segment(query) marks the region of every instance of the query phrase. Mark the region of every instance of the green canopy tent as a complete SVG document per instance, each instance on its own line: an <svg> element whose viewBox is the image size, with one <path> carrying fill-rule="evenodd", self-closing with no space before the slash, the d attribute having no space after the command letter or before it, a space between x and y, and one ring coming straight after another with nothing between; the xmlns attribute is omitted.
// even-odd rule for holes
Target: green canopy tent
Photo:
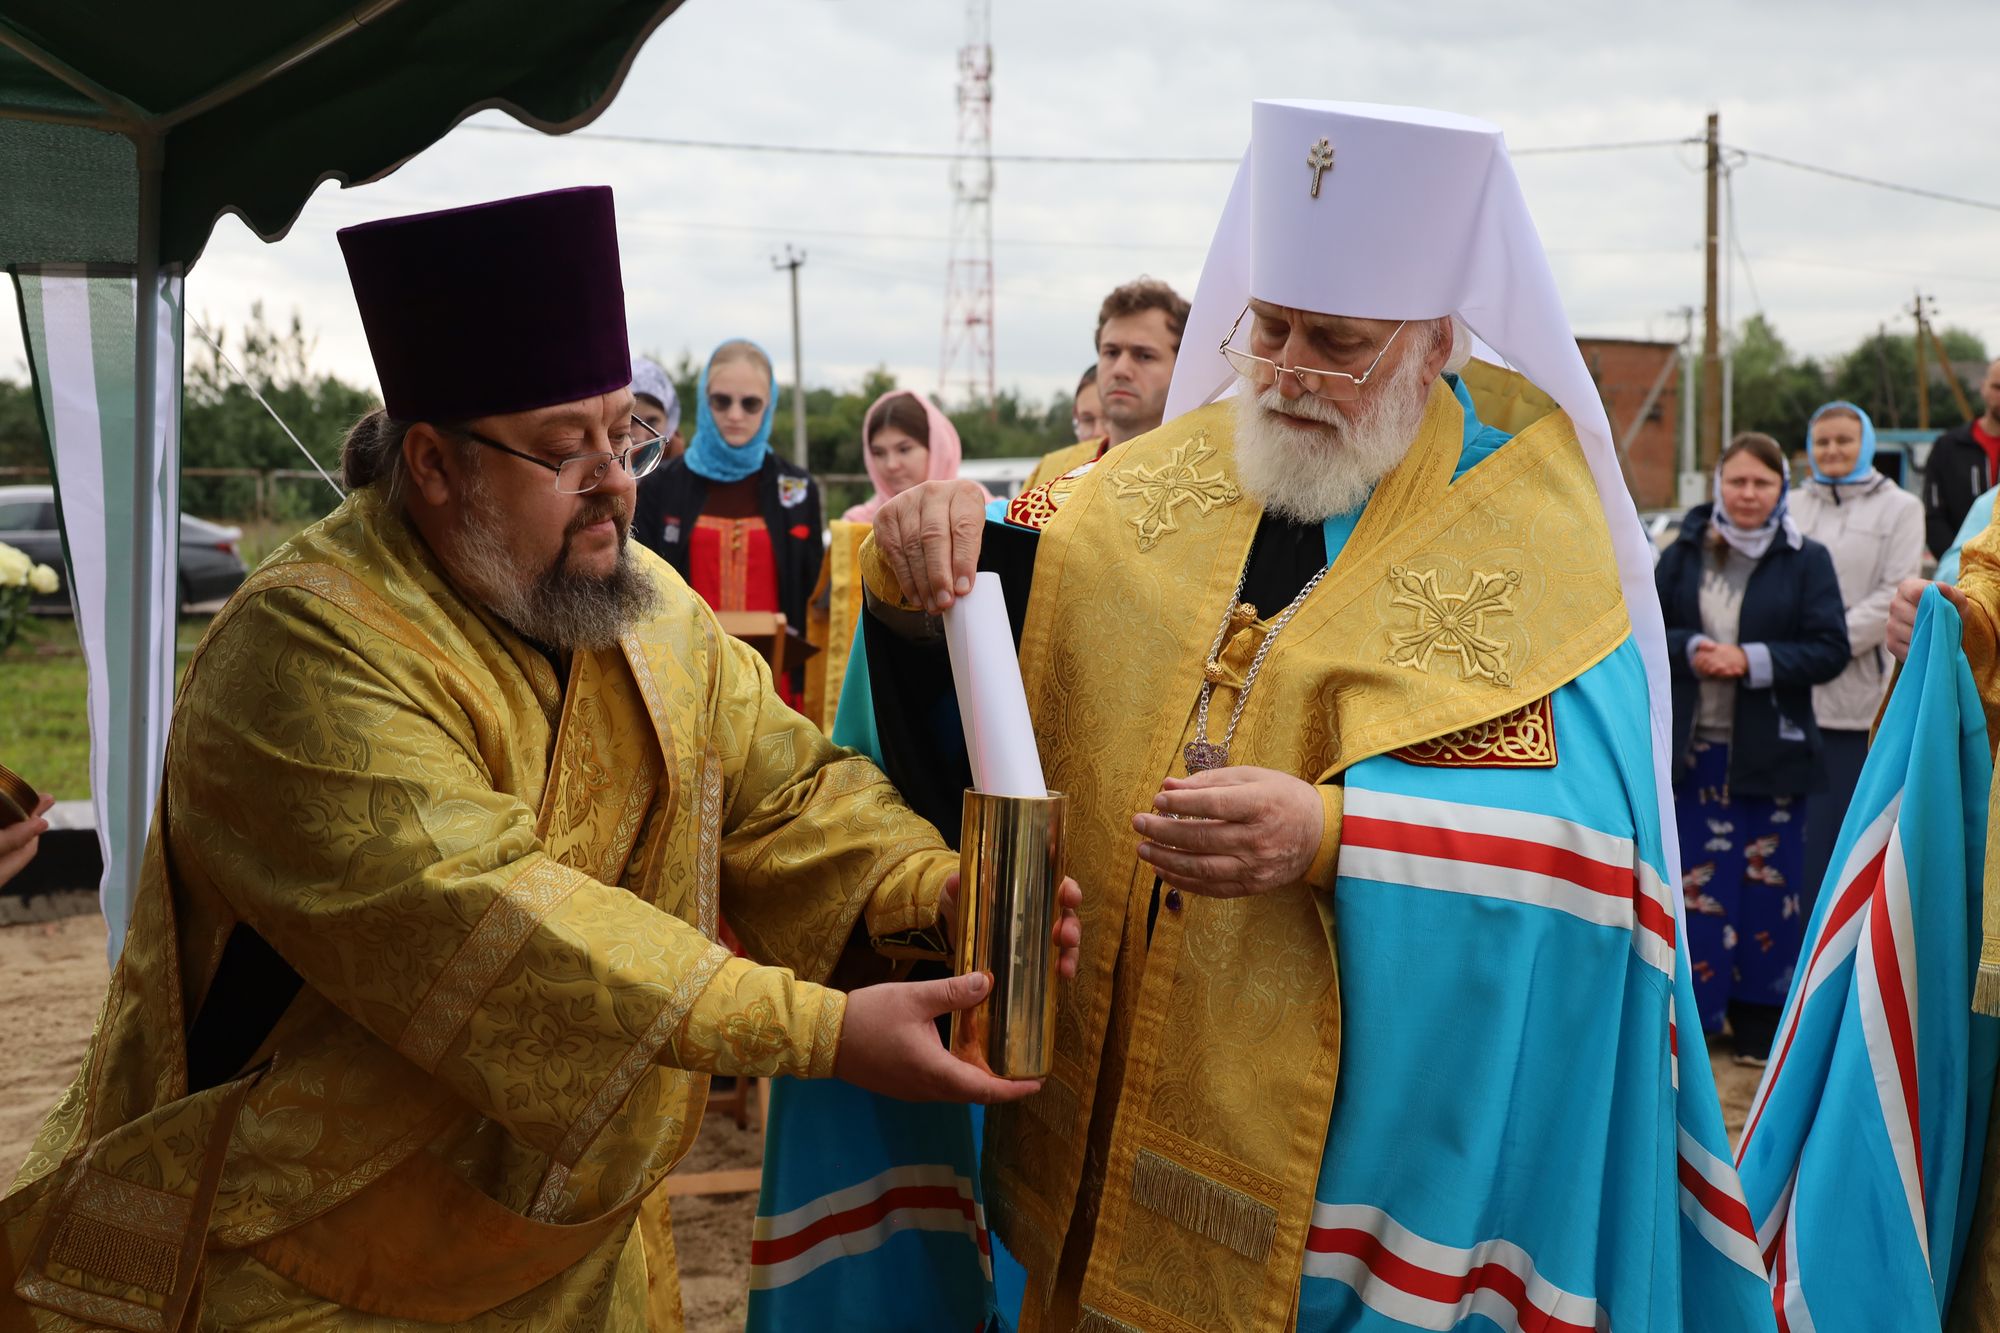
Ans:
<svg viewBox="0 0 2000 1333"><path fill-rule="evenodd" d="M264 240L280 239L322 180L356 184L381 178L475 112L497 107L550 134L585 126L609 104L642 43L681 0L284 0L211 0L197 7L146 0L0 0L0 265L12 272L56 482L68 580L89 670L93 797L105 865L102 899L114 957L121 943L158 783L173 684L184 277L223 212L236 212Z"/></svg>

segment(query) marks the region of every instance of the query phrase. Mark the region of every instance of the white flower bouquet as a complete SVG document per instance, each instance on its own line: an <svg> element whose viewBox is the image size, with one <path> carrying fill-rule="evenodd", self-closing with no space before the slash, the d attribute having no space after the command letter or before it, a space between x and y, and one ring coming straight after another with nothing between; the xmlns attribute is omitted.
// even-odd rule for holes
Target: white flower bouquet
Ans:
<svg viewBox="0 0 2000 1333"><path fill-rule="evenodd" d="M49 595L61 590L59 575L50 566L34 562L26 554L11 546L0 542L0 650L6 649L16 638L23 623L31 595Z"/></svg>

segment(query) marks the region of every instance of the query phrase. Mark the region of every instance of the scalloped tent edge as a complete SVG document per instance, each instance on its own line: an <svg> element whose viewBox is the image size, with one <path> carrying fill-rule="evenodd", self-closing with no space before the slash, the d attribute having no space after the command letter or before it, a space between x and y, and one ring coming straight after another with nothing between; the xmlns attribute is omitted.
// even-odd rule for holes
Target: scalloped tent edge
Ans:
<svg viewBox="0 0 2000 1333"><path fill-rule="evenodd" d="M496 108L547 134L587 126L614 100L640 48L683 0L365 0L218 1L191 19L180 7L128 0L79 7L67 0L12 0L0 22L0 259L12 276L56 488L68 584L88 667L92 797L105 865L100 897L116 962L158 790L175 678L183 281L222 215L234 214L265 242L283 239L322 183L365 184L385 177L475 113Z"/></svg>

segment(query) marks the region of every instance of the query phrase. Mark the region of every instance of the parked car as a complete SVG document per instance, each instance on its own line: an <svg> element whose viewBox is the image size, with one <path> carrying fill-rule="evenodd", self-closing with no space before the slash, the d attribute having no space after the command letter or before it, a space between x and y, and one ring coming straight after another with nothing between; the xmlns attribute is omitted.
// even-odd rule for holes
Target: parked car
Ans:
<svg viewBox="0 0 2000 1333"><path fill-rule="evenodd" d="M226 598L246 579L248 570L239 552L240 529L181 514L178 569L179 599L181 607ZM0 486L0 542L17 548L36 561L64 571L61 535L57 522L53 487L46 485ZM53 596L34 599L34 607L59 610L70 605L67 587Z"/></svg>

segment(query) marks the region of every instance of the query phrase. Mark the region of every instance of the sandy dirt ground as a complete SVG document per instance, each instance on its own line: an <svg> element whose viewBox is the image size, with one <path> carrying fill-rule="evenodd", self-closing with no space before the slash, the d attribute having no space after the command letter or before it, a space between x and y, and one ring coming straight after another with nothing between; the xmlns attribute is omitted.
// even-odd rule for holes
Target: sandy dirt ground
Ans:
<svg viewBox="0 0 2000 1333"><path fill-rule="evenodd" d="M86 914L57 921L0 928L0 1084L0 1183L4 1183L24 1156L43 1117L69 1083L88 1043L107 976L103 919ZM673 1217L683 1279L683 1300L691 1333L721 1333L742 1328L746 1304L747 1259L755 1204L754 1194L675 1199ZM695 1172L754 1166L761 1160L761 1138L755 1127L740 1131L726 1116L712 1114L681 1172ZM1731 1135L1739 1131L1761 1071L1731 1064L1726 1043L1711 1043L1711 1058Z"/></svg>
<svg viewBox="0 0 2000 1333"><path fill-rule="evenodd" d="M0 1092L0 1191L13 1177L45 1115L67 1087L78 1068L96 1020L108 974L103 918L94 914L0 928ZM674 1199L672 1212L682 1272L684 1306L690 1333L733 1333L743 1327L747 1298L748 1256L756 1195L746 1194ZM756 1166L761 1160L762 1142L756 1127L740 1131L726 1115L711 1114L695 1147L677 1170L692 1173Z"/></svg>

